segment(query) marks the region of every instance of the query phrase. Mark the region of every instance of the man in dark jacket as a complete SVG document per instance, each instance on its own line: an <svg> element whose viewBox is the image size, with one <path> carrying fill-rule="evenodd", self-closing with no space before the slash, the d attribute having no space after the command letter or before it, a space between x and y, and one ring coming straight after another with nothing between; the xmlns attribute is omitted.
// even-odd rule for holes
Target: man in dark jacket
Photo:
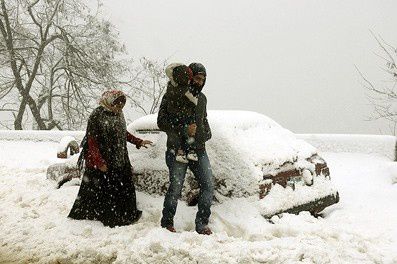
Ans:
<svg viewBox="0 0 397 264"><path fill-rule="evenodd" d="M158 127L163 131L167 133L167 140L166 163L169 169L170 177L170 184L164 202L161 222L161 226L172 232L175 232L173 220L176 211L178 199L180 197L187 169L189 166L199 184L200 190L198 201L198 210L195 221L196 231L200 234L204 234L208 235L212 234L211 230L208 226L209 217L211 213L210 209L213 196L213 183L211 167L206 151L205 146L206 141L211 138L211 131L208 123L206 106L207 100L205 96L201 91L205 84L206 78L206 69L201 63L193 63L188 66L193 72L192 88L191 91L198 99L196 110L196 122L187 126L176 126L172 116L168 113L167 108L170 98L165 94L162 99L157 121ZM198 161L190 161L187 163L175 162L175 155L176 151L173 147L174 143L169 135L175 132L181 134L187 133L190 136L195 137L196 152L198 157Z"/></svg>

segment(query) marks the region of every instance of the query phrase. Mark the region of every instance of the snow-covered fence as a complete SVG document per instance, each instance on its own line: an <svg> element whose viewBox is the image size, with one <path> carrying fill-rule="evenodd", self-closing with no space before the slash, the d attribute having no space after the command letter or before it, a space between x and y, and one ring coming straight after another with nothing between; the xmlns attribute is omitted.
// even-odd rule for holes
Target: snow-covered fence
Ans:
<svg viewBox="0 0 397 264"><path fill-rule="evenodd" d="M396 136L378 135L338 134L296 134L297 137L304 140L315 147L322 152L350 152L354 153L377 154L385 156L393 160L396 160Z"/></svg>
<svg viewBox="0 0 397 264"><path fill-rule="evenodd" d="M12 130L0 130L0 140L21 141L28 141L59 142L66 136L71 136L75 138L79 141L81 141L85 134L85 131L52 131L24 130L20 131Z"/></svg>

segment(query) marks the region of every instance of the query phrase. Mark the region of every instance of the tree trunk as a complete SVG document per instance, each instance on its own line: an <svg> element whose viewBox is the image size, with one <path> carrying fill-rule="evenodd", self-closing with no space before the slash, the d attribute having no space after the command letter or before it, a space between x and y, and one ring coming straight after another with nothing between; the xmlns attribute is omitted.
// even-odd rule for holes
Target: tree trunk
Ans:
<svg viewBox="0 0 397 264"><path fill-rule="evenodd" d="M21 102L20 105L18 113L14 121L14 129L17 130L23 130L22 124L23 118L24 113L25 113L27 102L27 100L23 97Z"/></svg>
<svg viewBox="0 0 397 264"><path fill-rule="evenodd" d="M40 112L38 109L37 105L33 98L29 95L24 95L28 98L27 99L28 104L33 116L37 123L39 128L39 130L47 130L47 128L42 117L41 118Z"/></svg>
<svg viewBox="0 0 397 264"><path fill-rule="evenodd" d="M25 87L23 85L21 76L18 69L16 59L13 41L12 31L8 15L4 0L1 0L1 7L3 14L5 25L0 20L0 27L3 37L6 42L7 49L10 56L10 60L11 68L15 78L17 88L22 98L21 106L14 124L15 129L22 130L22 121L23 115L25 111L26 105L28 104L34 117L36 120L40 129L45 131L46 127L41 117L36 104L33 99L29 94L32 84L38 68L45 45L46 44L42 43L38 51L35 63L33 70Z"/></svg>

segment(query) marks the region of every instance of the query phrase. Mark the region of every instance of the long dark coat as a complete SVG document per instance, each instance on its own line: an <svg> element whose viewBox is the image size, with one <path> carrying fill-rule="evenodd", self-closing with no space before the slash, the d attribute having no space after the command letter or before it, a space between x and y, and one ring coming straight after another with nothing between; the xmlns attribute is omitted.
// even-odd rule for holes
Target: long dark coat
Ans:
<svg viewBox="0 0 397 264"><path fill-rule="evenodd" d="M142 213L136 206L136 197L134 184L132 180L132 167L128 156L127 147L127 135L131 138L131 134L127 133L125 120L123 115L107 111L104 107L100 106L93 111L88 120L87 131L81 158L85 159L84 173L78 195L70 212L69 217L75 219L82 219L99 220L106 226L112 227L132 224L139 219ZM108 168L108 172L101 172L95 164L106 164ZM142 140L134 138L133 142L138 146Z"/></svg>

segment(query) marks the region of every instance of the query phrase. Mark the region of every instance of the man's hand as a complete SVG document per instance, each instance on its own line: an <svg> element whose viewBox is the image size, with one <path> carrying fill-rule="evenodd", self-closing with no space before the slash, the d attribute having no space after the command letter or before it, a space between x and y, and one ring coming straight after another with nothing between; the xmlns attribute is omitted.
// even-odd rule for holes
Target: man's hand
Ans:
<svg viewBox="0 0 397 264"><path fill-rule="evenodd" d="M153 142L148 140L144 140L141 142L141 146L147 148L149 147L146 145L152 145L153 143Z"/></svg>
<svg viewBox="0 0 397 264"><path fill-rule="evenodd" d="M190 124L187 128L187 132L188 136L193 137L194 137L196 133L197 126L194 122L193 124Z"/></svg>
<svg viewBox="0 0 397 264"><path fill-rule="evenodd" d="M102 165L100 168L99 166L99 170L103 172L107 172L108 169L106 164Z"/></svg>

